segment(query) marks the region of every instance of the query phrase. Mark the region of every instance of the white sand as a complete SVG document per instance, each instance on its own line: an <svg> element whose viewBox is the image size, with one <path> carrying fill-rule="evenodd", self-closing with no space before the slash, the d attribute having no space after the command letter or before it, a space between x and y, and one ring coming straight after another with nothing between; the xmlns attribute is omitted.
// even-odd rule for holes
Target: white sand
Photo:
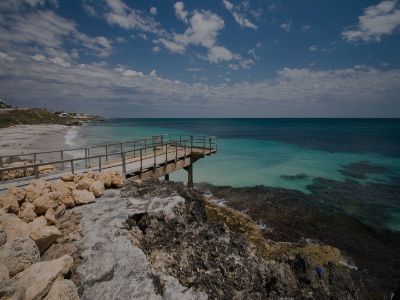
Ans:
<svg viewBox="0 0 400 300"><path fill-rule="evenodd" d="M69 148L66 144L65 138L71 127L60 125L19 125L6 128L0 129L0 156L9 155L16 155L24 153L28 153L53 150ZM45 157L50 159L53 157ZM37 159L43 159L43 157Z"/></svg>

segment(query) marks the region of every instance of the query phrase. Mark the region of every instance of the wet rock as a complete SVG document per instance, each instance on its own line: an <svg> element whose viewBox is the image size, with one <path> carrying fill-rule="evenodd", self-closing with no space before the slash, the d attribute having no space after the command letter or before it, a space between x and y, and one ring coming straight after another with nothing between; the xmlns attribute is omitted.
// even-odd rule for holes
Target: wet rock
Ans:
<svg viewBox="0 0 400 300"><path fill-rule="evenodd" d="M86 190L74 190L72 194L73 196L74 201L76 205L87 204L95 201L95 197L93 193Z"/></svg>
<svg viewBox="0 0 400 300"><path fill-rule="evenodd" d="M89 191L93 193L95 196L97 198L104 194L105 190L104 183L102 181L98 180L97 180L93 182L92 183L90 186Z"/></svg>
<svg viewBox="0 0 400 300"><path fill-rule="evenodd" d="M18 273L22 271L32 264L37 262L40 258L40 254L39 250L37 246L33 240L29 238L16 238L3 245L0 249L0 264L4 264L8 269L11 277Z"/></svg>
<svg viewBox="0 0 400 300"><path fill-rule="evenodd" d="M77 288L73 282L69 280L63 279L57 279L53 284L44 300L78 300L80 299L78 293Z"/></svg>
<svg viewBox="0 0 400 300"><path fill-rule="evenodd" d="M33 221L37 216L37 215L35 212L35 207L32 203L28 202L24 202L21 207L20 210L19 214L19 218L28 223Z"/></svg>
<svg viewBox="0 0 400 300"><path fill-rule="evenodd" d="M300 174L292 175L281 175L280 177L287 180L298 180L307 179L308 177L309 176L303 173L298 173Z"/></svg>
<svg viewBox="0 0 400 300"><path fill-rule="evenodd" d="M23 271L17 274L11 281L14 286L18 284L19 285L25 287L24 298L25 300L41 299L47 294L51 287L54 280L60 277L64 277L68 272L73 263L73 258L67 255L65 255L55 260L39 262L32 265Z"/></svg>

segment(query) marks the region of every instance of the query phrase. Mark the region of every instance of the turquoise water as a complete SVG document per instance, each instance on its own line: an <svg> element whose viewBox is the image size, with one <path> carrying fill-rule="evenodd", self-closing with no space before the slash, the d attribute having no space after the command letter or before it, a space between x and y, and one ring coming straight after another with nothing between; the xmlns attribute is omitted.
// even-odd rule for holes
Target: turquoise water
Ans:
<svg viewBox="0 0 400 300"><path fill-rule="evenodd" d="M262 185L280 188L297 190L307 194L316 192L311 186L321 178L340 186L341 192L347 192L344 198L337 201L329 200L335 208L340 208L351 214L363 216L366 205L370 210L376 208L382 215L382 219L388 228L400 231L400 195L398 187L400 175L400 120L356 119L352 120L292 119L121 119L95 124L89 124L79 128L77 136L73 141L77 145L92 145L124 140L131 140L163 134L202 134L219 136L218 154L196 162L194 170L194 182L206 182L217 185L225 185L238 187ZM185 181L187 176L183 170L170 176L174 180ZM352 171L361 172L361 176L350 175L342 170L345 165ZM377 192L376 199L372 198L370 190ZM357 203L345 204L353 199ZM343 191L346 188L355 190ZM364 192L367 197L361 196Z"/></svg>

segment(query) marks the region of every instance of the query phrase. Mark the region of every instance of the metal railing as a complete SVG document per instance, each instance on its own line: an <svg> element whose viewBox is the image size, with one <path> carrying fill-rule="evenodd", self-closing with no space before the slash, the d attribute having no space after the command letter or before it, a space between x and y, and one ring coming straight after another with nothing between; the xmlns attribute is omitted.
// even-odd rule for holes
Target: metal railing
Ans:
<svg viewBox="0 0 400 300"><path fill-rule="evenodd" d="M32 177L38 178L42 175L51 175L49 174L41 174L39 169L44 166L51 165L59 167L52 174L70 170L74 174L76 170L83 169L88 169L100 171L108 164L107 168L113 167L117 166L121 166L123 174L127 174L127 164L140 162L140 167L138 171L142 174L144 166L143 164L144 160L149 159L149 152L153 157L153 170L155 170L157 165L157 158L161 155L165 155L165 165L167 164L168 156L171 151L175 151L175 163L179 159L178 152L183 151L184 160L188 156L194 154L211 154L217 152L218 140L216 136L171 135L161 135L159 136L154 136L150 139L145 139L129 141L93 146L85 148L63 149L58 150L16 154L17 155L0 156L0 181L5 181L5 174L10 171L21 170L26 174L28 170L30 175L19 177L14 180L19 180L22 178L26 179ZM9 167L4 167L4 162L15 158L28 157L34 158L32 162L25 165ZM59 155L60 159L41 162L38 161L38 157L45 154L52 154ZM65 155L79 150L83 155L79 157L65 158ZM12 182L13 180L7 180L7 182ZM132 161L127 163L127 159Z"/></svg>

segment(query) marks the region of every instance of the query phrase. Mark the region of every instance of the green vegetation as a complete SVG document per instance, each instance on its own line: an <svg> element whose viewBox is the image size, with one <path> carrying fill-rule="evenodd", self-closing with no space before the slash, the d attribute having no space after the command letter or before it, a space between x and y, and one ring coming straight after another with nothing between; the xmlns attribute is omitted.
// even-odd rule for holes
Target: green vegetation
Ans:
<svg viewBox="0 0 400 300"><path fill-rule="evenodd" d="M0 128L8 127L12 125L19 125L21 124L26 125L49 124L55 124L76 125L71 123L77 122L71 118L67 117L60 117L55 113L50 112L45 109L13 109L11 110L0 110Z"/></svg>
<svg viewBox="0 0 400 300"><path fill-rule="evenodd" d="M250 242L254 244L259 254L266 259L279 259L280 256L285 255L300 255L305 258L314 266L326 265L329 261L339 266L342 257L339 249L328 245L308 244L277 243L266 239L264 233L250 217L232 208L219 206L206 201L205 200L206 213L209 220L216 222L223 222L230 230L243 236Z"/></svg>

